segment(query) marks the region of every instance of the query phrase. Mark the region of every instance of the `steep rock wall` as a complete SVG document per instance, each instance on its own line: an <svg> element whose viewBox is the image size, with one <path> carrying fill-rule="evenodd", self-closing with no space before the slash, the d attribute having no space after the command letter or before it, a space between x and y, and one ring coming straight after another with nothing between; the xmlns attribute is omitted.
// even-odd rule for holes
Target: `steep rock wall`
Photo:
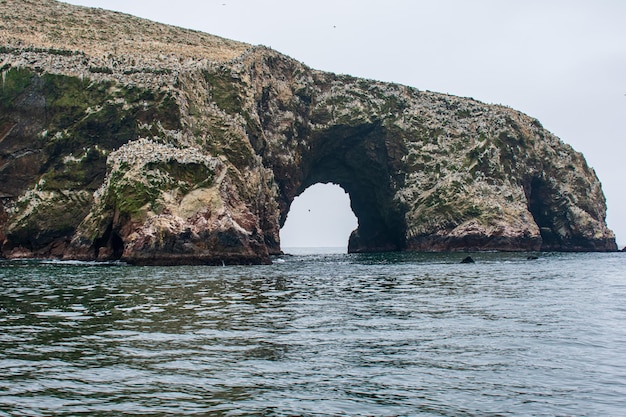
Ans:
<svg viewBox="0 0 626 417"><path fill-rule="evenodd" d="M55 39L36 37L21 25L0 27L9 40L0 50L2 85L0 99L0 236L2 256L64 257L74 259L121 259L141 264L204 263L264 263L280 251L279 232L294 198L316 182L334 182L346 189L360 225L350 238L349 251L413 250L422 251L475 250L616 250L615 239L605 222L606 204L598 179L581 155L544 129L537 120L509 108L403 86L315 71L268 48L249 46L109 12L76 7L45 0L42 7L54 8L51 26L69 34ZM80 17L112 22L90 36L102 41L81 48L70 40L79 35ZM167 45L167 51L138 48L142 53L133 53L127 44L134 39L110 37L112 33L136 33L139 45ZM12 16L30 13L19 1L7 0Z"/></svg>

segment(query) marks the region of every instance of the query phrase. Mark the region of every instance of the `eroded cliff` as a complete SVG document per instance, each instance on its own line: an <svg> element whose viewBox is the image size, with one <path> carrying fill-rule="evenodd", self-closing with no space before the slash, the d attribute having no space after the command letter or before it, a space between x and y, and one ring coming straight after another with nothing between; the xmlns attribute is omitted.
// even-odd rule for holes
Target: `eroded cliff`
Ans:
<svg viewBox="0 0 626 417"><path fill-rule="evenodd" d="M130 16L53 2L6 0L0 3L1 24L0 69L2 76L0 103L0 236L3 257L33 256L79 259L118 259L147 264L194 263L261 263L280 251L279 232L294 198L317 181L339 183L348 193L360 225L350 238L350 251L409 250L616 250L614 235L605 224L606 205L599 181L581 155L544 129L538 121L507 107L488 105L469 99L418 90L414 88L315 71L275 51L141 20ZM33 32L32 21L42 28Z"/></svg>

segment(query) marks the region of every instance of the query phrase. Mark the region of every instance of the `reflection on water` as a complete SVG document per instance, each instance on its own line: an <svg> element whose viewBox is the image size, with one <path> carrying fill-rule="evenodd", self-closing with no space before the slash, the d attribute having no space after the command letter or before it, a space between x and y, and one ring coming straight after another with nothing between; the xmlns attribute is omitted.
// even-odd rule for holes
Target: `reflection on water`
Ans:
<svg viewBox="0 0 626 417"><path fill-rule="evenodd" d="M626 270L623 254L546 254L531 262L522 254L475 254L476 265L459 265L459 255L429 254L352 255L329 253L321 255L284 256L272 266L236 267L137 267L52 263L14 262L0 264L0 415L20 415L184 415L619 415L626 407Z"/></svg>

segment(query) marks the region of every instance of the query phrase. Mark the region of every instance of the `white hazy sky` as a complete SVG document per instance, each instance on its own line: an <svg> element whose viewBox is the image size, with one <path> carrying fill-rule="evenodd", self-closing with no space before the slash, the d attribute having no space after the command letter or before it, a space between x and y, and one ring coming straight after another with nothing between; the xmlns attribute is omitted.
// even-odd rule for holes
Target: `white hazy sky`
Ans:
<svg viewBox="0 0 626 417"><path fill-rule="evenodd" d="M505 104L539 119L546 128L583 153L600 178L608 203L608 224L615 231L620 248L626 244L626 187L623 182L626 153L625 135L626 109L626 1L622 0L329 0L308 1L284 0L69 0L70 3L116 10L157 21L202 31L243 42L266 45L317 69L409 85L422 89L475 98L488 103ZM347 236L329 238L311 245L341 246L346 244ZM303 221L299 228L301 237L320 229L310 221ZM312 202L318 202L328 188L320 187ZM288 242L284 236L283 246L301 246L300 242ZM344 196L333 193L341 201Z"/></svg>

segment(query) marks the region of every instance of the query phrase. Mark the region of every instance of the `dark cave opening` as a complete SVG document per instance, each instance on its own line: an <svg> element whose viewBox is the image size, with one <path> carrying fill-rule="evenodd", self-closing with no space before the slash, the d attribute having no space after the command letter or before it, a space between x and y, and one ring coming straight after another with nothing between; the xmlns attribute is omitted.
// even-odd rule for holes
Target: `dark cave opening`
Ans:
<svg viewBox="0 0 626 417"><path fill-rule="evenodd" d="M554 209L554 194L546 182L546 181L540 178L533 178L525 188L528 204L528 210L532 215L536 224L539 228L542 240L541 250L557 250L561 249L563 244L562 238L557 231L557 225L559 222L559 215L564 217L564 213L557 213Z"/></svg>
<svg viewBox="0 0 626 417"><path fill-rule="evenodd" d="M122 258L124 250L124 242L120 235L115 231L113 231L112 224L109 224L103 236L94 240L94 253L95 259L99 259L100 257L113 260L118 260Z"/></svg>
<svg viewBox="0 0 626 417"><path fill-rule="evenodd" d="M124 244L123 240L117 232L113 232L110 239L110 245L112 253L112 257L114 260L118 260L122 257L124 250Z"/></svg>

